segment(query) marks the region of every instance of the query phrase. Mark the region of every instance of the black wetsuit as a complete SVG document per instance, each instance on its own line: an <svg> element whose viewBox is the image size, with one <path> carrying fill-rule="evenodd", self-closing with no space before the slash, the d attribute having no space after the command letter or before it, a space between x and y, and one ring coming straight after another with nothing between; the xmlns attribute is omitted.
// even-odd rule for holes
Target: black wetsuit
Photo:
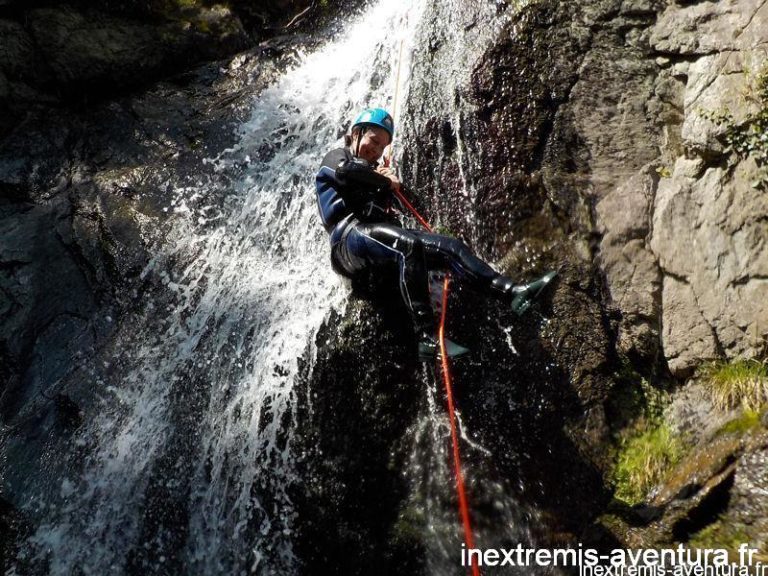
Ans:
<svg viewBox="0 0 768 576"><path fill-rule="evenodd" d="M429 299L428 270L451 270L462 280L480 289L491 289L493 280L502 278L487 264L475 256L463 242L450 237L404 228L393 212L393 197L389 179L379 174L364 160L354 158L348 148L338 148L327 154L316 177L316 191L320 214L326 230L330 235L332 263L336 271L348 277L393 264L399 268L400 288L404 300L411 312L417 329L428 333L434 329L434 321Z"/></svg>

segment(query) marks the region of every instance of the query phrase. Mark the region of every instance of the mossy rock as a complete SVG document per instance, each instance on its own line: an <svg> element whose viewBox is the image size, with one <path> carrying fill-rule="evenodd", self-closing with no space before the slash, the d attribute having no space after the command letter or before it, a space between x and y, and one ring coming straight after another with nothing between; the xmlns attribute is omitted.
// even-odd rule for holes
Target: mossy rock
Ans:
<svg viewBox="0 0 768 576"><path fill-rule="evenodd" d="M732 524L719 520L694 534L688 542L688 546L692 548L711 549L724 549L728 551L730 562L739 562L739 555L738 550L740 545L744 543L751 544L751 537L744 526Z"/></svg>
<svg viewBox="0 0 768 576"><path fill-rule="evenodd" d="M704 486L706 481L721 472L738 458L742 449L742 444L739 438L729 437L723 437L690 452L670 472L663 483L659 488L656 495L651 502L654 506L662 506L683 495L695 491L696 487Z"/></svg>
<svg viewBox="0 0 768 576"><path fill-rule="evenodd" d="M682 449L682 443L665 423L651 428L638 435L627 440L619 451L614 476L616 484L616 497L630 504L635 504L641 502L647 494L648 490L662 480L670 468L676 464L680 457Z"/></svg>
<svg viewBox="0 0 768 576"><path fill-rule="evenodd" d="M756 411L745 410L736 418L728 422L717 431L716 435L732 435L741 436L759 430L762 426L761 414Z"/></svg>

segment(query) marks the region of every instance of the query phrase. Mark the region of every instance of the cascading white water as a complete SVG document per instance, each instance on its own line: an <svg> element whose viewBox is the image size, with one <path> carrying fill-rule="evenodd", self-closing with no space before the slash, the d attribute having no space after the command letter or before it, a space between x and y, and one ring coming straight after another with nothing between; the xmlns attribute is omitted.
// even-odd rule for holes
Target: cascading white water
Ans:
<svg viewBox="0 0 768 576"><path fill-rule="evenodd" d="M222 197L198 186L176 190L172 209L177 213L170 239L143 274L163 279L171 303L152 308L131 329L123 331L114 359L115 372L103 385L101 410L88 422L76 447L84 456L81 476L62 478L58 499L22 551L23 564L51 574L124 574L132 561L137 572L162 573L163 564L172 562L183 574L293 574L298 570L290 542L295 516L284 488L292 475L291 430L294 404L293 391L300 361L329 311L344 304L346 292L330 268L326 234L319 224L312 180L322 158L355 112L369 105L391 106L401 37L405 39L402 84L406 84L411 39L420 16L420 0L381 0L322 50L307 57L255 100L251 119L241 128L240 145L213 160L217 170L238 179L224 206L206 203L206 197ZM164 541L174 539L159 528L151 529L150 491L184 492L184 538L174 549ZM190 449L176 456L171 449L181 433ZM197 399L187 407L178 403L189 396ZM153 550L172 552L173 559Z"/></svg>

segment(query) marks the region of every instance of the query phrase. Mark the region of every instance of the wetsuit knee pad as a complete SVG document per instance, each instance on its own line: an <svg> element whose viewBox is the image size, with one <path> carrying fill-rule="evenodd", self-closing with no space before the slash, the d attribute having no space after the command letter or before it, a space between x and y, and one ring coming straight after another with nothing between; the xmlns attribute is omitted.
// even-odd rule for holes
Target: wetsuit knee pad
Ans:
<svg viewBox="0 0 768 576"><path fill-rule="evenodd" d="M398 244L401 240L404 246L403 253L406 257L419 256L424 254L424 244L420 238L409 235L404 235L398 240Z"/></svg>

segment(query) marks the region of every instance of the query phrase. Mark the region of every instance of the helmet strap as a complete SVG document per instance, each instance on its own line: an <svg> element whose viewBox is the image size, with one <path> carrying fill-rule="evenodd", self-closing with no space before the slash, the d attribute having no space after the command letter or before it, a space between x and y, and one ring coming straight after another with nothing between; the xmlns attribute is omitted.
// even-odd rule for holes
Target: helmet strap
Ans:
<svg viewBox="0 0 768 576"><path fill-rule="evenodd" d="M354 155L356 156L354 157L359 157L359 151L361 143L361 141L364 135L368 128L369 127L364 125L359 128L359 129L356 147Z"/></svg>

